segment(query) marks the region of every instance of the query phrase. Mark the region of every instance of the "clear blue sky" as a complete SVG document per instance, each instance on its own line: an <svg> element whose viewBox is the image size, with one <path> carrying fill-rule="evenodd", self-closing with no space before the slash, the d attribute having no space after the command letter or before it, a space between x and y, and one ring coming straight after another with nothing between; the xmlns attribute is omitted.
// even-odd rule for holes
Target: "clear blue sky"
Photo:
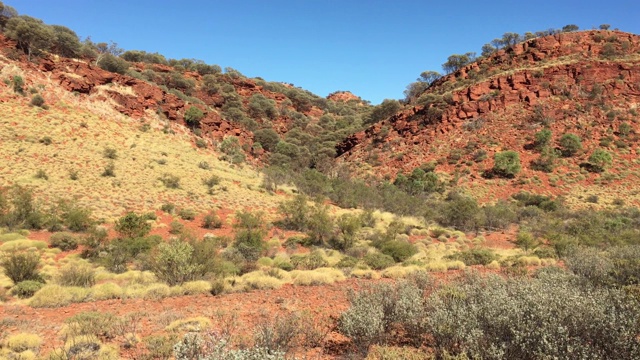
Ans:
<svg viewBox="0 0 640 360"><path fill-rule="evenodd" d="M196 0L192 1L132 0L2 0L20 13L42 19L48 24L64 25L76 31L81 38L89 36L97 42L114 40L121 48L158 52L170 58L197 58L211 64L234 68L250 77L260 76L266 80L289 82L323 96L336 90L348 90L375 104L386 98L398 99L403 97L403 90L425 70L441 71L441 65L449 55L471 51L480 52L481 46L506 32L531 32L572 24L587 29L606 23L627 32L640 33L640 0L578 0L538 1L504 0L491 1L365 0Z"/></svg>

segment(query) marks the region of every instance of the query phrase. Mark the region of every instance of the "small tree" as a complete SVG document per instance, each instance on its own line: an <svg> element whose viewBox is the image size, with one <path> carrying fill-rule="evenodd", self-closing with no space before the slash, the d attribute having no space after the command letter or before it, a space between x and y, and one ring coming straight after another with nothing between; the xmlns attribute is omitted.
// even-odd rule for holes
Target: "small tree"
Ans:
<svg viewBox="0 0 640 360"><path fill-rule="evenodd" d="M569 32L578 31L579 29L579 27L577 25L573 24L568 24L570 25L566 25L562 28L562 32Z"/></svg>
<svg viewBox="0 0 640 360"><path fill-rule="evenodd" d="M575 134L567 133L562 136L559 143L560 143L561 151L563 156L568 157L574 156L576 154L582 149L581 139Z"/></svg>
<svg viewBox="0 0 640 360"><path fill-rule="evenodd" d="M590 165L589 170L595 172L600 172L604 171L604 169L612 164L612 156L606 151L602 149L598 148L592 153L588 159L588 164Z"/></svg>
<svg viewBox="0 0 640 360"><path fill-rule="evenodd" d="M261 129L254 132L254 140L262 145L263 148L270 152L275 150L276 146L280 140L280 138L276 131L271 128L264 128L266 129Z"/></svg>
<svg viewBox="0 0 640 360"><path fill-rule="evenodd" d="M48 50L54 40L54 34L51 28L43 23L41 20L29 16L21 15L23 16L12 17L7 22L4 31L7 37L13 40L17 41L19 47L28 55L28 59L31 60L31 55L36 52L42 50Z"/></svg>
<svg viewBox="0 0 640 360"><path fill-rule="evenodd" d="M118 219L115 225L115 230L119 233L122 238L140 238L145 236L149 233L151 229L151 225L147 222L145 217L141 215L138 215L133 212L129 212L124 216Z"/></svg>
<svg viewBox="0 0 640 360"><path fill-rule="evenodd" d="M194 249L192 245L186 242L177 239L167 243L163 243L159 244L152 258L151 265L152 270L160 280L165 282L171 286L189 281L194 280L201 271L201 267L193 262Z"/></svg>
<svg viewBox="0 0 640 360"><path fill-rule="evenodd" d="M600 26L599 24L599 29L602 30L609 30L611 25L609 24L601 24Z"/></svg>
<svg viewBox="0 0 640 360"><path fill-rule="evenodd" d="M204 116L204 114L202 110L197 107L193 106L192 106L185 112L184 119L185 123L193 128L199 126L200 122Z"/></svg>
<svg viewBox="0 0 640 360"><path fill-rule="evenodd" d="M513 178L521 169L520 159L518 153L514 151L503 151L495 154L494 158L494 162L493 173L499 176L509 178Z"/></svg>
<svg viewBox="0 0 640 360"><path fill-rule="evenodd" d="M520 248L527 252L537 247L539 244L538 240L533 236L533 234L527 231L519 231L515 241L515 245Z"/></svg>
<svg viewBox="0 0 640 360"><path fill-rule="evenodd" d="M240 251L246 260L251 261L256 261L260 256L264 248L263 238L265 234L264 214L261 212L252 213L247 211L236 212L236 220L234 227L237 231L236 233L234 246Z"/></svg>

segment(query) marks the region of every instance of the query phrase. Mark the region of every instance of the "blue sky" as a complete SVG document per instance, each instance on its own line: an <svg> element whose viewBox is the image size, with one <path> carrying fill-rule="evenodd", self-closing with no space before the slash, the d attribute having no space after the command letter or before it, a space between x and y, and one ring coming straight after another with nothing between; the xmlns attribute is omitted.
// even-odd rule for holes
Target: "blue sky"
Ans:
<svg viewBox="0 0 640 360"><path fill-rule="evenodd" d="M441 65L449 55L471 51L480 52L481 46L506 32L537 31L572 24L587 29L606 23L627 32L640 33L640 0L598 1L589 0L527 1L515 0L477 1L359 0L248 0L244 1L200 0L189 1L139 0L2 0L24 14L42 19L45 23L64 25L76 31L83 38L89 35L96 42L113 40L122 48L159 52L170 58L197 58L209 63L236 69L250 77L260 76L266 80L289 82L323 96L337 90L349 90L376 105L386 98L398 99L403 97L403 90L425 70L441 71Z"/></svg>

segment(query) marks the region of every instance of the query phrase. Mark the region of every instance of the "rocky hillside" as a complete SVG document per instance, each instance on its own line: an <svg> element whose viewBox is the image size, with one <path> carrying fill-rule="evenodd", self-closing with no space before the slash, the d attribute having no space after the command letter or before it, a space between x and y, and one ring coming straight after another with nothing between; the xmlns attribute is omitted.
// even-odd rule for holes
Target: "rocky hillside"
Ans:
<svg viewBox="0 0 640 360"><path fill-rule="evenodd" d="M399 172L408 172L429 162L436 162L436 172L448 173L457 184L480 190L480 197L491 198L502 193L510 194L523 188L555 194L572 194L580 197L591 191L604 195L605 190L591 185L608 182L609 191L623 191L617 195L630 195L625 184L638 178L636 159L638 124L638 104L640 100L640 39L637 35L616 31L585 31L572 33L562 33L529 40L481 59L437 80L419 98L391 117L349 137L338 146L339 160L365 172L393 177ZM517 151L523 170L513 179L486 179L494 165L493 155L506 150ZM589 172L589 158L597 148L613 155L612 163L606 172ZM577 135L581 144L580 150L568 157L558 153L563 150L559 140L567 134ZM536 134L545 129L552 133L545 144L536 144Z"/></svg>

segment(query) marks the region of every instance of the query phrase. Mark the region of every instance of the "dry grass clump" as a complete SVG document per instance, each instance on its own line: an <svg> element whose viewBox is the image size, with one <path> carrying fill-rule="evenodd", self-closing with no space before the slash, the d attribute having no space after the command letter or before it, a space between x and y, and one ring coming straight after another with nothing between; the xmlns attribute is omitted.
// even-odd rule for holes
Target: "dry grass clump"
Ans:
<svg viewBox="0 0 640 360"><path fill-rule="evenodd" d="M0 245L0 251L8 252L21 251L31 249L36 249L41 250L47 248L47 243L43 241L36 240L22 239L8 241Z"/></svg>
<svg viewBox="0 0 640 360"><path fill-rule="evenodd" d="M415 272L423 269L416 265L403 266L401 265L397 265L384 269L381 273L382 277L387 278L395 279L404 278Z"/></svg>
<svg viewBox="0 0 640 360"><path fill-rule="evenodd" d="M211 322L208 318L200 316L201 317L195 317L183 319L176 320L172 322L167 326L165 328L166 331L175 332L198 332L206 330L211 327Z"/></svg>
<svg viewBox="0 0 640 360"><path fill-rule="evenodd" d="M497 260L493 260L492 262L484 266L486 267L486 268L494 270L497 270L501 268L500 264Z"/></svg>
<svg viewBox="0 0 640 360"><path fill-rule="evenodd" d="M33 351L37 351L42 343L41 337L36 334L26 333L20 333L8 336L3 345L10 350L15 353L21 353L29 350Z"/></svg>
<svg viewBox="0 0 640 360"><path fill-rule="evenodd" d="M109 282L95 285L91 288L91 293L90 298L96 300L100 300L115 299L122 298L124 292L122 288L117 284Z"/></svg>
<svg viewBox="0 0 640 360"><path fill-rule="evenodd" d="M351 277L362 279L380 279L381 275L376 271L369 269L353 269L350 274Z"/></svg>
<svg viewBox="0 0 640 360"><path fill-rule="evenodd" d="M291 272L291 276L294 284L299 285L314 285L331 284L337 281L343 281L345 278L344 273L338 269L332 268L320 268L312 270L295 270Z"/></svg>
<svg viewBox="0 0 640 360"><path fill-rule="evenodd" d="M234 278L235 282L232 291L240 291L260 290L275 289L279 288L286 283L290 281L290 275L284 271L277 269L271 269L268 271L255 271L245 274L238 278Z"/></svg>
<svg viewBox="0 0 640 360"><path fill-rule="evenodd" d="M66 341L63 348L59 349L55 349L49 353L49 359L55 360L68 359L70 354L73 354L73 359L87 359L110 360L116 360L120 359L118 351L114 346L104 344L94 335L83 335L70 337Z"/></svg>
<svg viewBox="0 0 640 360"><path fill-rule="evenodd" d="M368 355L364 360L429 360L434 358L432 356L419 349L408 347L387 346L375 345L370 348Z"/></svg>
<svg viewBox="0 0 640 360"><path fill-rule="evenodd" d="M28 304L33 307L39 308L40 307L48 307L48 308L65 306L75 302L83 302L89 295L90 291L87 289L76 287L65 287L53 284L51 285L47 285L35 293L33 297L29 300Z"/></svg>
<svg viewBox="0 0 640 360"><path fill-rule="evenodd" d="M518 265L525 266L539 266L543 263L542 262L537 256L523 256L518 258L517 263Z"/></svg>
<svg viewBox="0 0 640 360"><path fill-rule="evenodd" d="M172 293L171 288L167 284L159 283L155 283L157 284L152 284L148 286L144 289L142 294L142 298L146 300L158 300L169 297L173 294Z"/></svg>
<svg viewBox="0 0 640 360"><path fill-rule="evenodd" d="M202 280L194 281L187 282L181 285L184 295L191 295L206 294L211 292L212 286L210 282Z"/></svg>

